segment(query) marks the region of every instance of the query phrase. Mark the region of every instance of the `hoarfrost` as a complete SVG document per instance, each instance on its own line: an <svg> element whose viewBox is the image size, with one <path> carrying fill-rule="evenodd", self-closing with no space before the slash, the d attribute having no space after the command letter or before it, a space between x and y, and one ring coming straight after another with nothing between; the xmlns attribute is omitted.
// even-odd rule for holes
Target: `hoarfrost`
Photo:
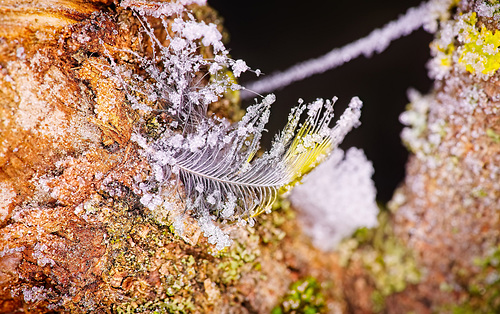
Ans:
<svg viewBox="0 0 500 314"><path fill-rule="evenodd" d="M213 221L214 217L212 216L203 216L198 219L198 223L205 236L210 244L215 244L215 250L219 251L232 244L232 242L228 234L224 233L219 227L215 225Z"/></svg>
<svg viewBox="0 0 500 314"><path fill-rule="evenodd" d="M33 250L32 257L36 259L38 265L43 267L44 266L48 264L49 264L54 267L55 263L56 262L52 259L45 256L45 253L48 248L45 244L42 244L38 243L34 246Z"/></svg>
<svg viewBox="0 0 500 314"><path fill-rule="evenodd" d="M47 297L47 293L52 291L50 288L46 290L44 287L38 287L34 286L30 289L28 288L24 288L23 291L24 301L27 302L36 302L45 300Z"/></svg>
<svg viewBox="0 0 500 314"><path fill-rule="evenodd" d="M249 68L243 60L236 60L232 66L233 74L237 77L238 77L242 74L240 73L247 71Z"/></svg>
<svg viewBox="0 0 500 314"><path fill-rule="evenodd" d="M9 208L14 201L17 194L14 189L10 184L4 182L0 182L0 222L2 222L8 218L10 213Z"/></svg>
<svg viewBox="0 0 500 314"><path fill-rule="evenodd" d="M305 231L312 239L314 245L323 250L332 250L345 237L350 235L357 229L363 227L374 228L377 224L378 208L376 204L376 190L371 177L375 171L361 149L351 148L345 153L339 149L335 150L327 161L325 161L304 178L303 184L295 187L290 196L291 203L299 210Z"/></svg>
<svg viewBox="0 0 500 314"><path fill-rule="evenodd" d="M14 253L21 252L25 250L25 247L23 246L19 246L21 247L9 248L7 247L0 251L0 258L4 257L4 256L13 254Z"/></svg>
<svg viewBox="0 0 500 314"><path fill-rule="evenodd" d="M493 1L482 0L482 1L477 2L475 5L475 9L478 15L484 17L493 18L498 21L499 19L500 21L500 14L498 14L498 10L500 9L500 4Z"/></svg>
<svg viewBox="0 0 500 314"><path fill-rule="evenodd" d="M20 47L16 49L16 56L17 58L22 60L26 57L25 52L25 51L24 47Z"/></svg>

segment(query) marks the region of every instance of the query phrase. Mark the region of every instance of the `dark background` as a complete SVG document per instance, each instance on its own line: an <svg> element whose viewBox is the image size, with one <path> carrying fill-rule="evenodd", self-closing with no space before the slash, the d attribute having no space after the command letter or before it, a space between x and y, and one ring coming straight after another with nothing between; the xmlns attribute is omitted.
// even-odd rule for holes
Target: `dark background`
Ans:
<svg viewBox="0 0 500 314"><path fill-rule="evenodd" d="M373 178L377 187L379 200L385 202L390 199L394 190L404 177L404 169L408 154L400 139L401 126L398 117L408 103L407 90L412 87L425 94L429 91L432 83L427 77L426 63L429 58L429 45L433 36L420 29L409 36L393 42L387 50L368 59L360 57L340 67L293 84L275 93L278 101L273 105L271 119L268 126L270 135L263 143L267 148L272 134L284 126L290 109L301 98L308 102L320 97L325 98L340 97L335 107L338 118L353 96L358 96L364 103L361 120L363 124L348 135L341 147L345 149L354 146L364 149L366 156L374 163L375 173ZM230 35L229 47L233 59L244 59L250 67L269 74L278 70L284 70L301 61L323 55L334 48L342 46L367 35L373 30L395 19L409 8L418 5L421 1L369 0L346 1L318 0L298 1L270 0L264 1L208 0L208 4L217 10L224 19L224 24ZM252 73L243 75L240 81L242 85L256 79ZM244 106L251 102L245 101Z"/></svg>

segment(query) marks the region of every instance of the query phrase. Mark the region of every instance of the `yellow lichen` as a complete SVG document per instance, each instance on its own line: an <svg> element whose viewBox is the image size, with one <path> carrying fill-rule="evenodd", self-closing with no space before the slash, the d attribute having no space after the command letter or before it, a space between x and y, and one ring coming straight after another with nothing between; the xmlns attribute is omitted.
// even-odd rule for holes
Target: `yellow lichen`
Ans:
<svg viewBox="0 0 500 314"><path fill-rule="evenodd" d="M470 27L463 28L462 36L464 45L459 49L459 63L465 66L466 70L471 73L475 73L479 72L490 76L500 68L500 55L498 52L498 48L500 45L500 32L496 30L493 32L489 30L483 25L479 30L475 26L477 19L476 13L474 12L468 17L470 18L464 20Z"/></svg>

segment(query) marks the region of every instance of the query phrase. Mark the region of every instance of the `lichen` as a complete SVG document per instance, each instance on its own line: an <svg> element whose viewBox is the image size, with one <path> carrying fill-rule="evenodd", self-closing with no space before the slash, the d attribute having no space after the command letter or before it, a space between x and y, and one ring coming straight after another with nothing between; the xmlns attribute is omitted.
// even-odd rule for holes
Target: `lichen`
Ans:
<svg viewBox="0 0 500 314"><path fill-rule="evenodd" d="M460 301L460 304L448 305L443 305L442 310L458 314L487 313L496 313L500 312L500 246L491 248L487 255L483 257L475 257L474 263L481 271L470 280L464 283L464 289L467 291L468 295ZM451 291L454 288L450 287Z"/></svg>
<svg viewBox="0 0 500 314"><path fill-rule="evenodd" d="M466 70L471 73L475 73L479 72L488 76L489 76L496 72L500 67L500 55L498 51L500 44L500 33L498 30L492 31L488 30L483 24L479 29L475 26L477 22L477 14L472 12L467 19L463 19L468 26L464 28L460 35L464 45L460 48L458 53L459 57L458 62L465 66Z"/></svg>
<svg viewBox="0 0 500 314"><path fill-rule="evenodd" d="M500 67L500 56L499 52L500 40L500 32L497 30L491 30L483 23L479 21L477 12L470 12L468 13L460 13L455 20L446 21L442 23L440 31L436 34L436 38L431 44L431 51L434 57L429 64L430 76L437 79L443 79L454 68L468 72L486 80L494 74Z"/></svg>
<svg viewBox="0 0 500 314"><path fill-rule="evenodd" d="M358 229L352 238L344 240L339 246L338 250L341 266L346 268L353 263L358 263L365 269L374 283L375 289L372 295L373 309L376 313L380 311L385 307L385 298L390 295L404 290L408 285L419 283L421 274L416 262L414 254L406 248L394 234L391 219L391 214L386 210L382 210L378 216L379 226L371 229L365 228Z"/></svg>
<svg viewBox="0 0 500 314"><path fill-rule="evenodd" d="M291 284L288 291L285 296L283 296L282 300L279 305L278 305L272 309L271 314L296 313L312 314L315 313L326 313L326 306L324 297L321 291L322 289L321 285L314 277L307 277Z"/></svg>

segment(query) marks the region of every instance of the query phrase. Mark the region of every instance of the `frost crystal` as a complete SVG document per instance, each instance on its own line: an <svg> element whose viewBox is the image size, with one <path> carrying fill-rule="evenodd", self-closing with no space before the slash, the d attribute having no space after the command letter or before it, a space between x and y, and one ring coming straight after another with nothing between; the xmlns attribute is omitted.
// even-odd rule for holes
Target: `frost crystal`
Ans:
<svg viewBox="0 0 500 314"><path fill-rule="evenodd" d="M27 288L22 289L23 293L24 301L28 303L33 302L33 303L41 301L47 299L47 294L51 292L53 290L50 288L46 290L44 287L39 287L33 286L31 289Z"/></svg>
<svg viewBox="0 0 500 314"><path fill-rule="evenodd" d="M204 1L174 1L166 3L148 2L130 0L121 2L121 6L134 9L143 26L143 33L149 39L153 54L144 56L134 51L127 51L131 56L137 59L143 69L147 74L147 78L133 74L123 66L113 62L112 67L122 85L133 108L148 111L156 109L164 110L175 118L175 122L183 125L187 128L192 125L197 125L200 119L204 119L207 111L207 105L215 101L227 91L235 88L234 80L225 73L224 69L232 68L236 77L249 69L242 60L233 60L228 57L228 52L221 41L222 36L215 24L197 20L184 6L193 3L199 4ZM152 16L161 20L163 26L172 31L166 32L165 39L160 40L147 20L141 16ZM204 58L199 52L200 45L210 48L213 54L213 58ZM203 84L203 69L208 69L208 73L211 77L210 84ZM145 104L145 99L156 104L155 108ZM168 41L168 46L164 45Z"/></svg>
<svg viewBox="0 0 500 314"><path fill-rule="evenodd" d="M361 227L374 227L377 223L378 208L376 204L376 190L371 177L374 171L371 163L367 159L362 150L351 148L346 152L344 160L344 152L338 149L333 152L329 159L320 165L304 178L304 182L293 190L290 197L293 206L300 210L302 220L305 228L305 232L310 235L315 246L324 250L332 250L345 237L350 235L357 229Z"/></svg>
<svg viewBox="0 0 500 314"><path fill-rule="evenodd" d="M497 21L500 20L500 14L498 14L500 7L500 3L494 3L494 1L482 0L483 1L478 1L475 5L475 10L479 16L491 18L493 18Z"/></svg>

